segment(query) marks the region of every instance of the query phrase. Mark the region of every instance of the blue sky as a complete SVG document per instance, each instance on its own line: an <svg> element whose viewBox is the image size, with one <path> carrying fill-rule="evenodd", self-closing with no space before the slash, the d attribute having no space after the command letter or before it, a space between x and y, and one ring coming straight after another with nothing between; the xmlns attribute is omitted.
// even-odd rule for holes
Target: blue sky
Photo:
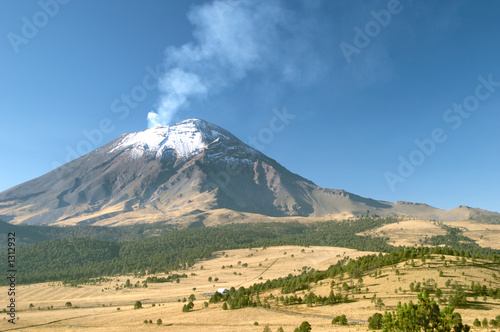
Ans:
<svg viewBox="0 0 500 332"><path fill-rule="evenodd" d="M279 1L137 1L55 0L25 1L5 0L0 2L0 112L0 191L44 174L56 166L109 142L123 133L143 130L157 123L173 123L188 118L201 118L221 126L278 161L290 170L324 187L342 189L364 196L382 200L423 202L444 209L466 205L500 212L500 77L499 2L491 0L476 4L471 1L323 1L301 0Z"/></svg>

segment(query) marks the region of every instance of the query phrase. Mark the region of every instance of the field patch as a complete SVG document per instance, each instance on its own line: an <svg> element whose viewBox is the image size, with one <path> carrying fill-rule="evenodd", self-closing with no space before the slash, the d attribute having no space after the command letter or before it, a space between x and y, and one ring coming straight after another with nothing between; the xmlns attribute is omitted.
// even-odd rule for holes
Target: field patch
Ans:
<svg viewBox="0 0 500 332"><path fill-rule="evenodd" d="M421 220L408 220L406 221L401 221L394 223L388 224L378 228L357 234L358 235L367 235L377 237L388 238L388 243L394 246L411 246L420 245L425 238L437 235L445 235L446 231L441 228L437 222Z"/></svg>

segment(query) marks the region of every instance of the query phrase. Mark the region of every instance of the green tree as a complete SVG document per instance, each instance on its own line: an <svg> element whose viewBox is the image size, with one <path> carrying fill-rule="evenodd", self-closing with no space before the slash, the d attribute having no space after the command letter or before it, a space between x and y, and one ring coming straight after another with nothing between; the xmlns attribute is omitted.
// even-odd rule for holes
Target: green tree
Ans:
<svg viewBox="0 0 500 332"><path fill-rule="evenodd" d="M312 329L311 325L306 321L303 321L300 326L293 331L295 332L310 332Z"/></svg>
<svg viewBox="0 0 500 332"><path fill-rule="evenodd" d="M382 311L382 307L386 306L385 305L382 299L380 298L378 298L376 302L376 307L378 307L380 311L381 309Z"/></svg>
<svg viewBox="0 0 500 332"><path fill-rule="evenodd" d="M272 332L268 324L266 324L263 330L263 332Z"/></svg>
<svg viewBox="0 0 500 332"><path fill-rule="evenodd" d="M373 316L369 317L368 321L370 330L371 329L378 330L378 329L382 329L382 321L383 315L379 313L375 313Z"/></svg>
<svg viewBox="0 0 500 332"><path fill-rule="evenodd" d="M184 304L182 311L185 312L189 312L194 306L193 302L189 302L188 304Z"/></svg>
<svg viewBox="0 0 500 332"><path fill-rule="evenodd" d="M65 306L71 308L72 307L72 303L71 302L67 302L66 301Z"/></svg>
<svg viewBox="0 0 500 332"><path fill-rule="evenodd" d="M481 323L478 318L476 318L473 323L474 326L476 327L480 327L481 325Z"/></svg>
<svg viewBox="0 0 500 332"><path fill-rule="evenodd" d="M136 301L134 304L134 309L141 309L142 307L142 303L140 301Z"/></svg>
<svg viewBox="0 0 500 332"><path fill-rule="evenodd" d="M156 323L158 325L162 325L162 323L163 323L161 319L158 319Z"/></svg>
<svg viewBox="0 0 500 332"><path fill-rule="evenodd" d="M465 292L461 287L457 287L455 290L454 294L450 295L449 298L449 304L454 307L458 307L462 308L467 306L467 300Z"/></svg>
<svg viewBox="0 0 500 332"><path fill-rule="evenodd" d="M430 299L426 290L418 294L418 304L413 304L412 300L407 304L402 305L398 303L396 312L386 312L383 318L383 330L388 332L405 331L409 332L432 331L443 331L466 332L470 330L470 327L462 324L462 320L460 314L453 312L455 308L448 306L442 312L435 301Z"/></svg>

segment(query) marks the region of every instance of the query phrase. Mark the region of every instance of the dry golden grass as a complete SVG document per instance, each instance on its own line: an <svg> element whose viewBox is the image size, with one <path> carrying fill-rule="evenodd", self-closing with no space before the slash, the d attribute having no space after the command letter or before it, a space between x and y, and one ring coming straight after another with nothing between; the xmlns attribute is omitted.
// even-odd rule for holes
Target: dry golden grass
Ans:
<svg viewBox="0 0 500 332"><path fill-rule="evenodd" d="M330 321L320 318L307 318L266 311L262 309L248 309L232 311L222 311L219 305L210 305L210 309L202 309L204 301L208 301L210 293L221 287L227 288L252 285L257 282L297 273L305 266L317 269L325 269L347 255L352 258L372 253L343 248L283 246L264 249L242 249L216 253L218 257L211 260L200 261L188 270L174 272L180 274L185 273L190 277L181 279L180 283L169 283L149 284L147 288L115 289L124 284L128 278L132 284L145 279L131 276L122 276L97 285L85 285L77 287L65 287L58 283L45 283L18 286L16 299L19 319L15 327L26 327L25 331L34 331L50 326L52 331L74 331L78 330L107 331L120 331L131 329L135 331L149 330L160 327L143 324L144 319L156 320L161 318L170 331L216 331L261 331L265 322L277 327L282 326L287 330L292 330L305 320L321 325L331 326ZM179 302L191 294L196 296L194 311L189 313L182 313L183 302ZM139 310L133 310L133 303L138 300L142 302L146 308ZM4 320L0 324L0 331L13 326ZM0 301L5 304L8 299L5 291L0 294ZM219 278L218 282L208 282L208 277ZM71 302L74 308L65 308L65 302ZM31 303L35 306L34 310L27 309ZM260 322L260 326L253 326L255 321ZM46 325L27 328L39 324ZM53 305L53 310L46 309Z"/></svg>
<svg viewBox="0 0 500 332"><path fill-rule="evenodd" d="M309 308L305 305L284 307L287 309L312 314L334 316L345 314L349 319L365 320L376 312L391 311L395 309L398 302L406 303L410 301L417 302L416 293L410 292L410 282L422 283L434 281L443 292L445 297L449 296L452 288L444 286L448 278L463 285L469 285L472 281L488 286L490 282L492 288L500 288L500 278L495 280L492 276L493 272L500 277L500 266L493 267L489 265L481 266L484 262L479 260L474 263L469 259L465 265L456 264L456 257L446 256L447 266L445 267L443 261L435 255L434 258L423 263L419 260L415 260L415 266L403 263L393 267L387 267L379 270L377 276L363 276L361 293L349 293L354 302L332 306L321 306ZM468 301L472 304L466 309L456 309L462 316L464 323L472 325L475 318L492 320L500 313L500 299L487 298L485 302L483 298L476 299L469 297ZM318 295L329 296L331 279L327 279L312 287L311 291ZM357 285L359 280L351 280L346 275L342 282L336 277L334 291L337 294L343 281L350 285ZM386 304L383 310L379 310L371 300L374 294ZM443 271L443 277L439 277L438 269ZM278 291L273 291L273 295L278 295ZM440 304L442 309L447 304Z"/></svg>
<svg viewBox="0 0 500 332"><path fill-rule="evenodd" d="M359 235L369 235L379 237L389 238L388 243L395 246L409 246L420 245L420 240L424 240L426 236L445 235L446 231L439 227L435 222L423 220L408 220L386 225L379 228L358 234Z"/></svg>
<svg viewBox="0 0 500 332"><path fill-rule="evenodd" d="M425 238L437 235L445 235L446 231L441 228L436 222L423 220L408 220L392 224L385 225L379 228L358 234L359 235L369 235L379 237L389 238L388 243L397 246L411 246L420 245ZM459 228L463 231L463 235L475 240L477 244L483 247L490 247L496 249L500 249L500 225L481 223L469 220L464 221L444 222L445 225Z"/></svg>
<svg viewBox="0 0 500 332"><path fill-rule="evenodd" d="M450 226L459 228L463 231L463 235L475 240L477 244L483 247L490 247L496 249L500 249L500 225L496 224L492 224L480 223L473 221L467 220L469 221L462 221L446 222L445 224Z"/></svg>
<svg viewBox="0 0 500 332"><path fill-rule="evenodd" d="M129 279L132 284L146 279L123 276L98 285L85 285L77 287L64 287L57 283L51 284L47 283L18 286L17 300L20 320L13 326L5 320L0 321L0 330L5 331L13 327L26 331L38 331L50 329L50 331L149 331L153 330L210 332L217 331L262 331L267 323L274 332L281 326L287 331L291 331L303 321L308 321L315 331L367 331L367 323L351 323L347 326L332 326L330 317L345 314L350 319L365 321L375 312L380 312L370 300L374 294L383 299L387 310L393 310L398 301L405 302L416 299L416 294L409 292L409 283L433 279L448 297L445 281L449 279L465 284L475 281L484 284L492 283L491 287L500 287L500 280L493 280L491 267L472 266L472 260L463 266L455 264L456 257L446 257L447 265L438 257L423 263L419 260L415 261L415 266L401 264L379 270L380 276L363 276L361 293L349 294L355 301L345 304L330 306L308 307L304 305L283 307L272 303L272 311L260 308L249 308L237 310L221 310L221 304L211 304L205 310L202 303L209 300L208 294L220 287L226 288L251 285L257 282L297 273L304 266L322 270L346 256L353 258L370 253L343 248L283 246L264 249L244 249L219 252L217 258L198 262L193 268L175 273L186 273L190 277L181 279L180 283L149 284L149 288L115 289ZM475 303L470 308L457 310L470 326L475 318L490 320L500 313L500 300L468 299ZM325 280L310 287L314 293L325 296L329 294L331 280ZM187 313L182 313L183 299L191 294L195 294L194 311ZM134 310L133 303L139 299L143 304L144 309ZM0 295L0 303L7 303L7 293L4 289ZM271 292L279 296L279 290L274 290L261 295L261 299ZM77 308L66 308L65 303L69 301ZM154 324L158 318L164 322L161 327ZM208 277L219 278L218 282L208 282ZM438 267L443 270L444 277L439 277ZM144 319L152 320L153 324L143 324ZM35 306L35 310L27 310L30 303ZM346 275L342 282L352 283ZM338 277L335 284L342 285ZM47 306L54 306L53 310L47 310ZM357 284L359 280L353 280L352 284ZM500 276L496 265L496 274ZM334 292L339 292L335 285Z"/></svg>

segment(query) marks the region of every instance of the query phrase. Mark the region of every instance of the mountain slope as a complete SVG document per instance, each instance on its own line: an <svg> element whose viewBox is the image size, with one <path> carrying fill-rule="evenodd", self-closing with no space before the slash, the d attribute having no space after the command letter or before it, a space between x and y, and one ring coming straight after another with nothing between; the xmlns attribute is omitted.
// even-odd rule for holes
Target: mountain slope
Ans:
<svg viewBox="0 0 500 332"><path fill-rule="evenodd" d="M11 223L40 224L120 225L139 222L176 221L202 222L217 214L230 222L245 219L251 214L272 217L346 217L369 213L385 216L392 215L406 215L431 219L448 220L461 219L470 211L454 211L450 213L422 204L398 202L392 203L365 198L340 190L322 188L296 174L289 171L274 160L245 144L230 133L220 127L199 119L190 119L171 126L157 127L136 133L124 134L114 141L47 174L0 193L0 218Z"/></svg>

